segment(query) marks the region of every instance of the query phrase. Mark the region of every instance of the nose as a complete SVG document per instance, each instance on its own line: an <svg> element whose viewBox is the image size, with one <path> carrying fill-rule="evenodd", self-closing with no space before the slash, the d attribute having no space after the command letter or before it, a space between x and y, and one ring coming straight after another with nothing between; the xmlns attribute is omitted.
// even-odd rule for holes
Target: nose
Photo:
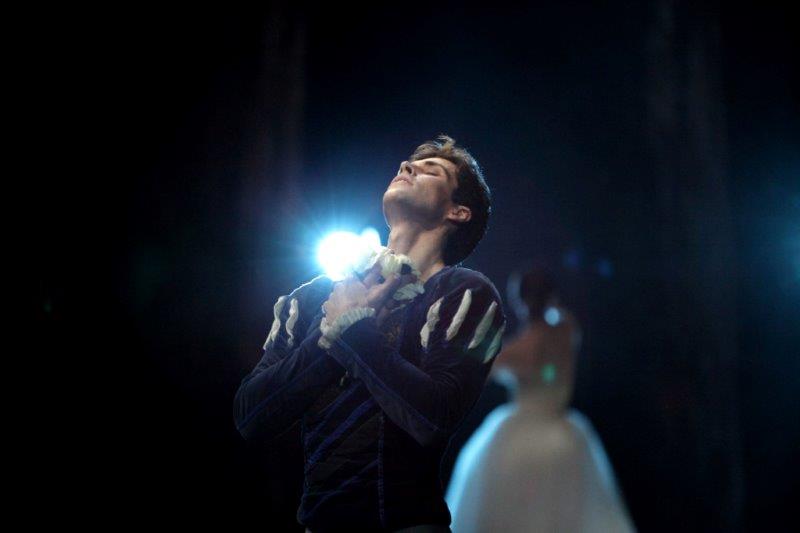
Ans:
<svg viewBox="0 0 800 533"><path fill-rule="evenodd" d="M413 165L408 161L403 161L400 166L399 173L401 173L405 172L408 174L413 176L415 173L415 169Z"/></svg>

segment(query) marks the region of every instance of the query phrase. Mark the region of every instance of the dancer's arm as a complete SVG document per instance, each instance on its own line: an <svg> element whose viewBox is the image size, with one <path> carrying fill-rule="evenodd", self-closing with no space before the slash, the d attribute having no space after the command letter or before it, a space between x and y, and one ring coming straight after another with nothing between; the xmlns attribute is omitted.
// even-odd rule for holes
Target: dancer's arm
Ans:
<svg viewBox="0 0 800 533"><path fill-rule="evenodd" d="M378 403L390 418L423 445L435 445L447 439L474 404L480 394L494 357L500 346L505 319L499 297L489 282L474 272L450 280L442 290L441 295L428 311L427 321L418 338L423 350L421 367L417 367L396 352L386 353L381 349L378 325L374 317L368 317L351 324L330 346L327 352L356 378L361 379Z"/></svg>
<svg viewBox="0 0 800 533"><path fill-rule="evenodd" d="M274 308L275 317L269 334L263 348L263 356L254 369L242 381L234 399L234 418L238 431L248 440L268 439L279 434L298 420L319 394L344 371L335 361L331 360L318 345L320 335L319 324L321 316L320 306L329 293L332 283L329 279L320 277L300 287L287 296L280 297Z"/></svg>

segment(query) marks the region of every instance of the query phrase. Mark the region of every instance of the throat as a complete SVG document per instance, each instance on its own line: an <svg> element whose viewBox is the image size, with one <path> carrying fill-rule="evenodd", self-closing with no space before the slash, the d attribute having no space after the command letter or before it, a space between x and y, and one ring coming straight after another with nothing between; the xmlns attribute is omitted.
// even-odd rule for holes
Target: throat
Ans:
<svg viewBox="0 0 800 533"><path fill-rule="evenodd" d="M446 233L443 227L428 230L409 224L396 224L390 231L388 246L393 252L408 256L412 261L421 274L419 279L423 283L445 266L442 256Z"/></svg>

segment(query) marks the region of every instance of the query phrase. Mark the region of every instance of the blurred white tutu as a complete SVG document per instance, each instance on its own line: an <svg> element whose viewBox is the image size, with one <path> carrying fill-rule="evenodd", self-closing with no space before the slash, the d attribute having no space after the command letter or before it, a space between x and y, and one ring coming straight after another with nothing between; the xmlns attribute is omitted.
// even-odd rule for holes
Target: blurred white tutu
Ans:
<svg viewBox="0 0 800 533"><path fill-rule="evenodd" d="M499 407L489 415L461 451L446 496L453 518L452 527L453 533L488 532L631 532L635 530L618 492L612 469L599 439L587 418L573 409L565 414L541 393L529 392L521 395L516 402Z"/></svg>

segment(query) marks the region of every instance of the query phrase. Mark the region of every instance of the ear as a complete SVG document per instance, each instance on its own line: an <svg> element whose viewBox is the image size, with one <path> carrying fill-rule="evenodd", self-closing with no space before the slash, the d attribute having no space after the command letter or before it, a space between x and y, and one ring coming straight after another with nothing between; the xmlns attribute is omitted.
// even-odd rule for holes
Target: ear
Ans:
<svg viewBox="0 0 800 533"><path fill-rule="evenodd" d="M461 224L467 222L471 220L472 214L471 210L468 207L461 205L456 204L451 207L446 215L446 219L453 222Z"/></svg>

